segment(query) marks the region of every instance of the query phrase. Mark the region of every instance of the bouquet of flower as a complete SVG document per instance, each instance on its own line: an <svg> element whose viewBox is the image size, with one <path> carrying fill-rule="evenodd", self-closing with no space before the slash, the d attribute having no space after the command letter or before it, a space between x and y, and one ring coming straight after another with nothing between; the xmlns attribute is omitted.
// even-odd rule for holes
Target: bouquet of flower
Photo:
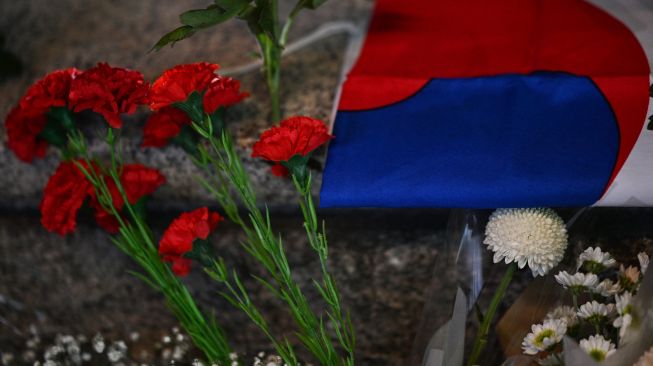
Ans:
<svg viewBox="0 0 653 366"><path fill-rule="evenodd" d="M632 302L633 296L637 295L649 263L649 256L643 252L638 254L639 267L621 265L608 253L603 251L598 247L590 247L578 256L576 273L572 274L562 270L554 278L568 293L573 305L561 305L549 312L543 322L532 326L532 330L523 341L523 350L525 354L538 356L538 363L545 365L565 365L562 353L562 340L565 335L579 342L580 348L596 362L602 362L615 354L618 349L617 345L627 344L635 313Z"/></svg>
<svg viewBox="0 0 653 366"><path fill-rule="evenodd" d="M297 190L308 244L319 259L322 276L313 282L324 302L323 310L317 312L310 307L303 290L294 279L281 237L273 228L270 214L257 199L248 176L234 147L224 117L225 109L247 97L236 80L216 74L219 65L204 63L180 65L166 71L150 85L140 72L102 64L84 71L72 68L52 72L31 86L6 118L8 146L22 160L28 162L45 155L49 146L59 150L62 161L46 185L40 207L42 224L48 230L64 236L75 231L78 213L84 205L91 210L98 225L110 234L115 245L139 265L143 271L133 274L164 295L166 304L210 364L222 365L240 364L219 321L200 309L179 276L184 276L196 265L219 284L220 294L234 306L243 311L268 339L284 364L298 366L297 345L284 337L279 337L250 298L249 290L240 282L241 275L235 271L212 249L207 240L225 217L241 227L247 239L242 243L243 251L262 266L266 275L255 278L285 304L295 320L298 343L321 365L354 365L354 331L348 314L342 306L337 286L328 268L328 248L324 224L319 222L311 194L312 180L307 162L313 152L332 138L323 122L309 117L291 117L264 132L254 146L252 155L271 162L273 175L290 178ZM120 148L122 115L134 113L139 106L147 106L153 111L143 129L142 148L159 148L172 144L183 148L204 174L197 178L200 185L209 191L221 206L222 215L203 206L183 214L173 220L159 239L154 235L147 222L146 200L167 181L159 170L134 162L125 162ZM101 138L107 145L104 153L90 152L87 143L89 136L82 113L93 111L107 123Z"/></svg>
<svg viewBox="0 0 653 366"><path fill-rule="evenodd" d="M456 243L454 265L465 267L458 283L458 288L451 318L434 333L427 333L430 337L422 364L428 366L490 365L503 362L503 365L546 365L587 366L597 362L607 365L650 365L653 349L653 276L645 276L650 259L645 252L638 253L636 260L638 265L621 264L611 255L598 247L589 247L578 256L572 273L562 270L553 276L549 273L561 264L569 247L567 224L552 209L498 209L490 215L483 233L476 235L473 230L480 220L464 220L464 227L454 239ZM542 291L556 293L557 288L547 288L547 280L533 281L537 295L522 299L522 294L510 304L502 304L518 271L527 267L534 277L554 277L565 293L558 299L558 306L550 310L541 323L532 325L529 333L521 333L525 312L539 313ZM490 250L495 269L506 266L496 287L480 285L482 245ZM504 362L490 357L497 354L486 347L490 339L504 340L500 343L507 348L512 347L511 339L520 334L525 334L521 346L522 355L514 355L514 350L505 350L510 357ZM467 343L466 334L473 314L479 320L474 335L472 343ZM483 308L479 299L484 290L490 304ZM497 323L496 318L503 305L509 308ZM471 257L472 265L468 267L462 257ZM529 277L519 274L522 283Z"/></svg>

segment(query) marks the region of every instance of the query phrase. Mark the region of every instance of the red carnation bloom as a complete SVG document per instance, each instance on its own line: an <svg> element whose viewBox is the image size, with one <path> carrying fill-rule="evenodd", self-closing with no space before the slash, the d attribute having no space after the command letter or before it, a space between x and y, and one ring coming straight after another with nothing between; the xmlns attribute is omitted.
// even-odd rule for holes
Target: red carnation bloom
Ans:
<svg viewBox="0 0 653 366"><path fill-rule="evenodd" d="M14 152L19 159L29 163L36 157L43 157L46 151L47 145L46 141L38 137L44 128L47 122L46 114L41 113L31 113L19 106L12 109L6 118L5 125L7 136L8 147Z"/></svg>
<svg viewBox="0 0 653 366"><path fill-rule="evenodd" d="M89 194L92 190L91 184L77 166L72 162L62 162L54 173L50 178L45 188L43 198L40 205L41 216L41 223L47 230L55 232L62 235L73 232L76 226L76 217L79 210Z"/></svg>
<svg viewBox="0 0 653 366"><path fill-rule="evenodd" d="M289 161L293 156L298 155L305 156L330 140L333 136L329 134L325 125L322 121L308 117L296 116L282 121L278 127L272 127L264 132L253 147L252 157L261 157L267 160L277 163L272 169L273 174L278 176L287 175L288 173L287 169L278 163Z"/></svg>
<svg viewBox="0 0 653 366"><path fill-rule="evenodd" d="M177 136L180 133L182 126L190 124L190 118L182 111L173 107L164 107L150 116L144 126L142 147L162 147L166 145L169 140Z"/></svg>
<svg viewBox="0 0 653 366"><path fill-rule="evenodd" d="M217 76L215 72L219 67L217 64L203 63L186 64L176 66L164 72L152 85L150 92L150 106L152 110L159 110L159 109L177 102L184 102L193 91L201 92L206 90L209 85Z"/></svg>
<svg viewBox="0 0 653 366"><path fill-rule="evenodd" d="M228 107L238 103L250 95L245 92L240 93L240 83L239 81L229 77L223 77L217 76L208 87L203 99L203 105L206 113L212 113L220 107Z"/></svg>
<svg viewBox="0 0 653 366"><path fill-rule="evenodd" d="M54 71L32 85L28 90L20 102L20 106L25 109L34 113L47 113L51 107L63 107L67 105L70 88L72 80L76 78L81 72L73 67L68 69Z"/></svg>
<svg viewBox="0 0 653 366"><path fill-rule="evenodd" d="M97 199L94 188L80 169L72 162L62 162L50 179L46 186L40 208L42 217L41 222L46 229L63 235L73 232L75 228L77 213L86 199L90 197L89 205L95 209L95 219L100 226L109 232L114 233L119 229L118 221L108 212L104 211ZM134 204L143 197L152 193L166 180L157 170L145 167L139 164L131 164L123 167L120 179L130 204ZM119 212L124 208L124 201L112 179L105 177L105 181L113 198L113 204ZM94 166L95 171L99 174L99 168Z"/></svg>
<svg viewBox="0 0 653 366"><path fill-rule="evenodd" d="M119 128L123 125L120 117L121 113L133 114L137 106L143 104L147 104L148 83L144 81L143 75L139 72L121 68L114 68L105 63L99 63L96 67L89 69L73 80L70 92L70 104L75 112L88 109L100 114L105 118L109 125L115 128Z"/></svg>
<svg viewBox="0 0 653 366"><path fill-rule="evenodd" d="M119 179L127 197L129 203L133 205L137 203L140 199L153 193L159 187L165 183L165 177L156 169L146 167L140 164L129 164L124 166ZM95 218L97 223L108 232L115 233L119 231L119 225L118 221L111 213L104 210L98 201L93 191L92 196L91 205L95 210ZM124 201L114 181L109 177L105 177L105 181L112 196L113 205L120 213L124 206Z"/></svg>
<svg viewBox="0 0 653 366"><path fill-rule="evenodd" d="M172 263L172 271L181 277L189 273L191 260L183 257L187 252L193 251L193 242L197 239L206 239L210 233L223 218L217 213L209 211L206 207L202 207L193 211L182 214L172 222L166 230L159 244L159 253L164 261Z"/></svg>
<svg viewBox="0 0 653 366"><path fill-rule="evenodd" d="M17 106L10 111L5 121L5 125L7 133L8 147L23 161L30 162L36 157L44 157L47 146L47 142L37 136L45 129L47 121L46 113L53 107L63 107L67 105L71 81L79 74L78 70L71 68L70 69L54 71L38 81L30 87Z"/></svg>

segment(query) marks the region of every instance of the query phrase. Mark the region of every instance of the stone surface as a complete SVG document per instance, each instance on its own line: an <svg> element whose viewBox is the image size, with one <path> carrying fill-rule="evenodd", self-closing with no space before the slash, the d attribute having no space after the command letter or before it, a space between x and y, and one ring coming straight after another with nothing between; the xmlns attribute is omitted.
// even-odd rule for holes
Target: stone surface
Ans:
<svg viewBox="0 0 653 366"><path fill-rule="evenodd" d="M47 233L39 227L37 215L2 215L0 219L0 293L6 301L0 304L4 325L0 325L0 345L9 345L22 338L11 329L25 329L30 322L35 322L46 335L57 332L91 334L100 331L107 336L125 339L130 332L137 331L144 336L160 334L174 325L175 321L165 308L159 295L126 271L139 271L131 261L109 242L108 235L96 229L94 223L83 223L75 234L67 238ZM443 238L440 229L446 216L438 210L409 212L397 216L395 212L377 213L369 211L331 213L326 216L331 253L330 263L357 331L357 355L360 365L401 365L409 354L424 302L424 292L431 279L434 261ZM269 291L261 288L247 273L262 274L239 246L240 234L233 225L225 224L213 236L213 243L218 253L224 256L228 264L244 275L244 285L252 290L253 300L262 310L276 334L285 334L292 338L293 320ZM250 323L245 316L228 305L218 294L220 287L196 269L185 281L205 309L215 311L237 349L250 355L269 348L269 343ZM275 218L275 228L283 232L288 255L296 279L305 290L309 301L318 309L322 304L309 279L319 277L319 265L313 252L308 250L298 217L281 215ZM161 215L154 226L158 235L169 219L169 215ZM6 305L7 300L20 306L22 310Z"/></svg>

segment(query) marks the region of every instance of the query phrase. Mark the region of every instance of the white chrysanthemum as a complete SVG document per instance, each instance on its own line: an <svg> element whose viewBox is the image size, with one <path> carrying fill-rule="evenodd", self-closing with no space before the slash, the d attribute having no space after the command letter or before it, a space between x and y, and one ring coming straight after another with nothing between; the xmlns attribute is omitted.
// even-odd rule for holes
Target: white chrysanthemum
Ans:
<svg viewBox="0 0 653 366"><path fill-rule="evenodd" d="M646 352L645 352L633 366L653 366L653 347Z"/></svg>
<svg viewBox="0 0 653 366"><path fill-rule="evenodd" d="M522 343L522 348L524 353L530 355L534 355L540 352L549 350L561 341L567 330L567 326L564 321L557 319L548 319L542 324L536 324L532 325L531 332L524 339Z"/></svg>
<svg viewBox="0 0 653 366"><path fill-rule="evenodd" d="M620 338L624 336L628 328L632 322L632 294L629 292L624 292L623 294L615 296L616 305L616 309L619 316L614 320L613 325L614 327L619 328L619 332Z"/></svg>
<svg viewBox="0 0 653 366"><path fill-rule="evenodd" d="M578 311L578 316L591 322L600 322L606 319L613 313L614 309L614 304L603 304L596 301L592 301L581 305Z"/></svg>
<svg viewBox="0 0 653 366"><path fill-rule="evenodd" d="M546 315L545 319L557 319L565 322L568 328L572 328L578 324L578 318L577 311L573 308L569 306L563 305L564 306L559 306L555 308Z"/></svg>
<svg viewBox="0 0 653 366"><path fill-rule="evenodd" d="M553 353L551 354L550 354L544 358L540 359L537 360L537 363L541 366L557 366L561 365L560 359L561 361L563 358L562 353Z"/></svg>
<svg viewBox="0 0 653 366"><path fill-rule="evenodd" d="M601 335L591 335L588 339L584 339L580 341L580 348L584 350L591 357L598 362L602 361L616 352L616 348L614 344L607 340Z"/></svg>
<svg viewBox="0 0 653 366"><path fill-rule="evenodd" d="M588 271L595 273L599 273L609 268L611 268L617 265L616 261L610 254L606 252L602 252L601 248L597 247L588 247L584 252L580 254L578 260L577 269L583 268Z"/></svg>
<svg viewBox="0 0 653 366"><path fill-rule="evenodd" d="M504 260L506 264L516 262L520 268L524 268L527 263L534 276L545 275L562 260L568 242L567 232L564 222L553 210L544 208L531 208L527 209L499 209L493 212L486 227L486 236L484 242L494 253L494 263Z"/></svg>
<svg viewBox="0 0 653 366"><path fill-rule="evenodd" d="M637 255L640 266L640 270L642 274L646 274L645 273L649 264L649 257L645 252L641 252Z"/></svg>
<svg viewBox="0 0 653 366"><path fill-rule="evenodd" d="M616 283L609 279L605 279L598 284L593 290L593 292L599 294L604 297L609 297L613 296L622 291L622 289L618 282Z"/></svg>
<svg viewBox="0 0 653 366"><path fill-rule="evenodd" d="M584 290L594 291L599 282L596 274L590 273L586 274L581 272L575 273L574 275L570 275L567 271L562 271L554 276L557 282L562 285L566 289L570 289L573 291L580 292Z"/></svg>

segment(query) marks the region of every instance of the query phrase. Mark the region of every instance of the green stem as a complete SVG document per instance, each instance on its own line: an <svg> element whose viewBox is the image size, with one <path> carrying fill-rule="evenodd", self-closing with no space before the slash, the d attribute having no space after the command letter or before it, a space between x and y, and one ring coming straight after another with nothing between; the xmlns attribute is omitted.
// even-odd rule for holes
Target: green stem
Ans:
<svg viewBox="0 0 653 366"><path fill-rule="evenodd" d="M277 122L281 120L280 101L280 82L281 60L282 49L274 40L263 34L260 38L259 42L263 53L264 69L270 100L272 122Z"/></svg>
<svg viewBox="0 0 653 366"><path fill-rule="evenodd" d="M490 327L498 307L502 300L514 274L517 268L517 263L511 263L503 277L492 299L489 307L480 326L476 336L471 355L468 361L467 365L470 366L476 365L479 358L486 345Z"/></svg>
<svg viewBox="0 0 653 366"><path fill-rule="evenodd" d="M111 213L117 220L120 228L119 235L111 239L117 247L140 265L147 275L133 273L138 277L155 289L163 294L166 299L166 304L199 349L201 349L210 362L226 365L231 363L229 356L231 349L226 339L225 333L215 321L207 322L204 316L200 311L184 284L173 274L168 265L162 262L152 237L151 230L128 201L118 173L120 157L116 155L112 131L107 140L110 146L111 165L105 173L113 180L122 198L131 219L137 228L114 206L112 194L108 187L105 175L99 172L94 168L81 133L73 133L69 139L75 145L80 156L86 163L87 169L81 164L75 163L78 167L87 177L92 184L99 202L105 210Z"/></svg>
<svg viewBox="0 0 653 366"><path fill-rule="evenodd" d="M309 241L310 245L318 255L321 267L323 280L322 285L316 284L321 295L330 308L329 315L332 324L340 344L348 354L346 364L353 365L354 359L355 337L352 324L348 315L346 316L341 306L340 296L334 279L328 269L328 247L325 228L323 224L321 232L318 223L315 206L312 195L312 179L309 173L303 180L293 175L293 181L295 186L301 197L300 206L304 220L304 225Z"/></svg>
<svg viewBox="0 0 653 366"><path fill-rule="evenodd" d="M280 45L282 48L286 47L288 34L292 26L297 15L300 13L304 6L304 0L299 0L295 5L289 14L281 32L280 41Z"/></svg>
<svg viewBox="0 0 653 366"><path fill-rule="evenodd" d="M211 278L221 283L227 288L228 292L222 292L221 295L234 306L244 312L250 319L266 336L270 340L279 356L283 359L285 365L292 366L299 366L294 350L286 338L282 344L272 333L267 323L260 312L252 302L247 291L241 282L235 270L230 277L223 260L221 258L213 262L213 268L204 268Z"/></svg>
<svg viewBox="0 0 653 366"><path fill-rule="evenodd" d="M288 305L298 327L298 336L303 345L312 353L321 365L327 366L346 365L351 363L341 360L329 335L324 320L314 312L292 274L281 239L277 237L272 228L268 210L262 211L258 208L255 194L248 176L236 151L228 131L223 130L220 139L214 136L200 123L195 123L194 127L199 134L207 139L211 147L215 167L230 182L249 214L249 221L246 225L242 222L255 237L248 239L245 248L249 254L262 264L273 280L274 286L261 278L256 278Z"/></svg>

